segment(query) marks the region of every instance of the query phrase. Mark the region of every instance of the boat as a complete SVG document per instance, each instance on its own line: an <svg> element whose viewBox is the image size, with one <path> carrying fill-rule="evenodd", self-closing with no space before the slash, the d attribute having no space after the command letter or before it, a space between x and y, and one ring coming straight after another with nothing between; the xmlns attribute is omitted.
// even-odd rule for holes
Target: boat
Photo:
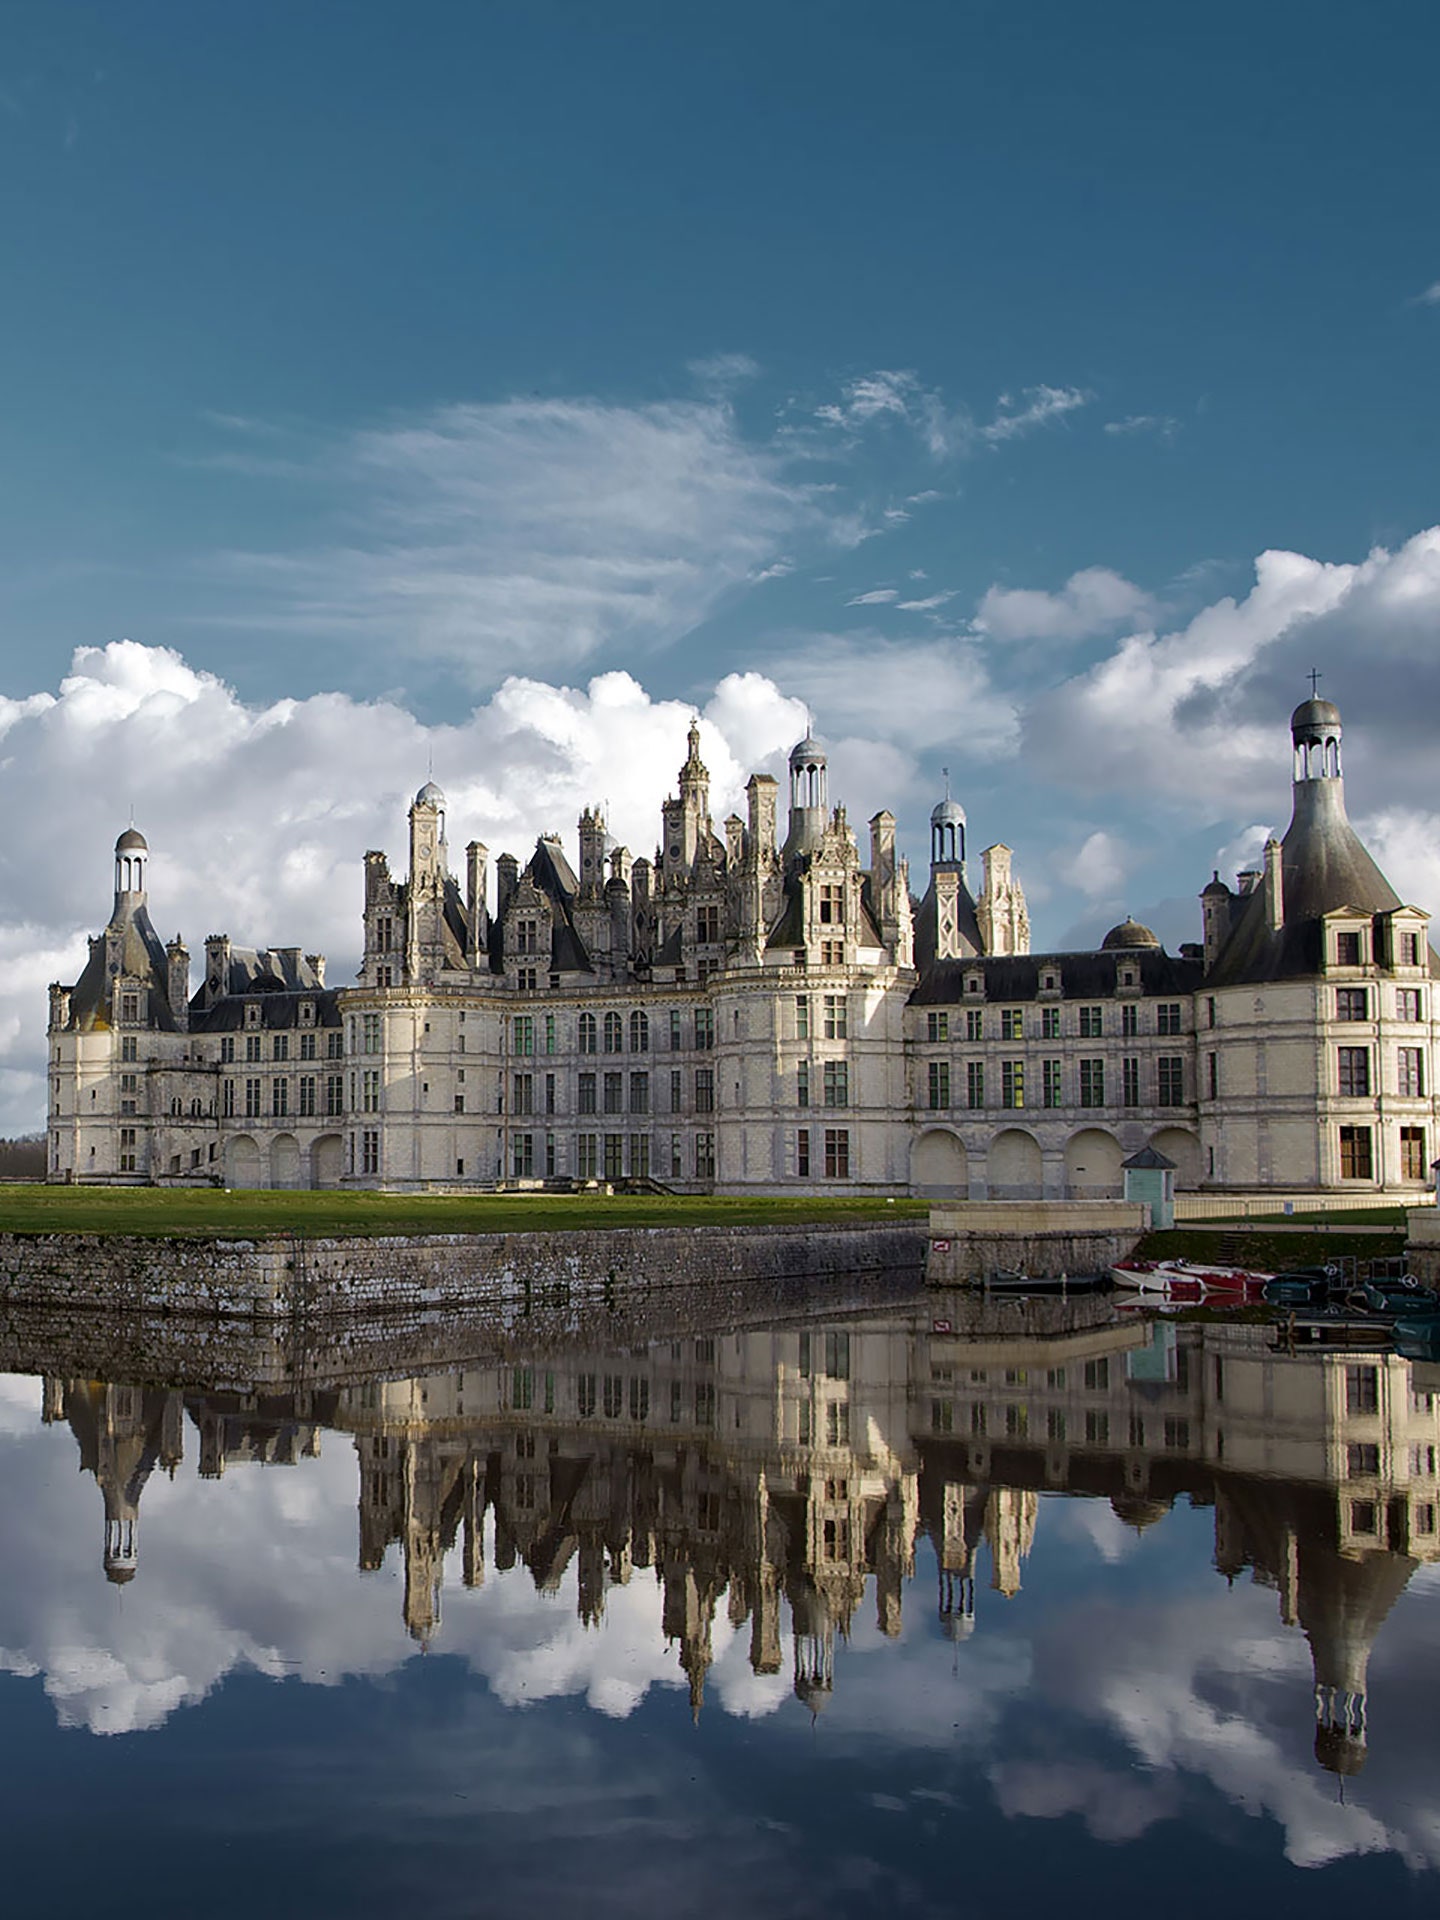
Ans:
<svg viewBox="0 0 1440 1920"><path fill-rule="evenodd" d="M1440 1311L1440 1293L1424 1285L1409 1274L1397 1278L1368 1281L1352 1291L1349 1297L1350 1304L1359 1310L1373 1313L1412 1317L1427 1317Z"/></svg>
<svg viewBox="0 0 1440 1920"><path fill-rule="evenodd" d="M1035 1294L1072 1294L1096 1292L1110 1283L1110 1275L1102 1273L1085 1275L1031 1276L1021 1270L1001 1270L984 1280L985 1291L1019 1296Z"/></svg>
<svg viewBox="0 0 1440 1920"><path fill-rule="evenodd" d="M1116 1284L1129 1290L1170 1300L1189 1301L1213 1300L1215 1304L1240 1304L1260 1297L1261 1290L1272 1276L1260 1271L1221 1265L1214 1266L1178 1260L1159 1262L1123 1261L1111 1266L1110 1273Z"/></svg>
<svg viewBox="0 0 1440 1920"><path fill-rule="evenodd" d="M1396 1318L1391 1328L1396 1351L1403 1357L1413 1360L1440 1360L1440 1313L1421 1316Z"/></svg>

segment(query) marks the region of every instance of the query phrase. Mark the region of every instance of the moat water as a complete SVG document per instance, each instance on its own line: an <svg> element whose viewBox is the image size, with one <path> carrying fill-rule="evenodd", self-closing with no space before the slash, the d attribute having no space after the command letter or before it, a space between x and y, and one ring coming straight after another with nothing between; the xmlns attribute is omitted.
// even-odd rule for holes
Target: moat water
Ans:
<svg viewBox="0 0 1440 1920"><path fill-rule="evenodd" d="M1440 1370L1387 1351L1290 1352L1279 1328L1128 1313L1103 1300L998 1303L857 1281L802 1301L767 1291L718 1326L683 1288L636 1320L412 1329L402 1367L385 1332L224 1352L167 1328L58 1329L12 1316L1 1339L0 1593L0 1738L7 1905L50 1915L622 1914L934 1915L1003 1902L1014 1913L1158 1900L1167 1916L1351 1911L1365 1899L1428 1914L1440 1896Z"/></svg>

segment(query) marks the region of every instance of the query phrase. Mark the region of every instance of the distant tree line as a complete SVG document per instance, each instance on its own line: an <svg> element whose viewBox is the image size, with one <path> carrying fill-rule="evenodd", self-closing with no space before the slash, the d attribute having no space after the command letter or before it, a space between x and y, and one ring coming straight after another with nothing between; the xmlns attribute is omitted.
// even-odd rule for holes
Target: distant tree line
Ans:
<svg viewBox="0 0 1440 1920"><path fill-rule="evenodd" d="M0 1180L39 1181L46 1177L46 1142L43 1133L0 1140Z"/></svg>

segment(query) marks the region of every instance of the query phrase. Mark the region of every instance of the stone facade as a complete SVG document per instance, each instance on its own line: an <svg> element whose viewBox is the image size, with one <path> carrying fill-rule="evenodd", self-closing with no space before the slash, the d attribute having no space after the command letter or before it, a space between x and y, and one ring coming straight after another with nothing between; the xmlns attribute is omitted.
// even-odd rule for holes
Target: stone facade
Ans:
<svg viewBox="0 0 1440 1920"><path fill-rule="evenodd" d="M867 866L842 806L830 807L825 752L809 737L792 751L784 839L775 781L757 774L747 788L747 814L714 826L696 726L653 861L614 844L598 807L581 814L577 871L554 836L542 836L527 864L500 855L491 906L488 849L472 841L461 878L450 871L444 794L428 782L410 807L408 875L395 877L381 851L364 856L364 956L356 986L327 991L321 956L207 940L205 982L192 998L184 944L162 946L147 917L144 840L131 829L117 845L115 908L79 983L50 992L50 1177L57 1180L414 1189L627 1181L687 1191L864 1191L1005 1200L1118 1198L1124 1158L1151 1145L1176 1163L1178 1186L1248 1192L1422 1194L1437 1146L1436 1019L1427 915L1397 899L1345 819L1337 710L1313 699L1292 716L1294 820L1234 891L1216 877L1202 894L1203 940L1171 956L1145 927L1127 919L1095 951L1031 954L1028 912L1007 845L985 849L978 895L969 890L965 811L947 797L932 815L929 885L915 900L888 811L869 821Z"/></svg>

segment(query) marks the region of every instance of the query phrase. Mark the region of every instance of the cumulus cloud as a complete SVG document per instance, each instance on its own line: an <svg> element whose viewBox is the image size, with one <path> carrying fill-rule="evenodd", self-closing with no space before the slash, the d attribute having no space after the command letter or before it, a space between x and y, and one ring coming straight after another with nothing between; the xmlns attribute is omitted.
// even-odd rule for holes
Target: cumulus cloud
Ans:
<svg viewBox="0 0 1440 1920"><path fill-rule="evenodd" d="M8 835L0 859L0 1131L26 1131L43 1121L45 986L77 977L90 933L109 916L112 840L133 815L151 842L150 909L163 938L181 929L194 952L207 931L221 929L248 944L293 944L330 954L332 981L351 978L356 960L361 855L368 846L386 847L402 859L406 808L430 765L447 792L453 863L469 837L525 855L541 830L569 833L582 806L601 800L618 837L639 854L652 847L660 803L682 758L690 705L652 697L627 673L602 673L580 688L513 676L456 724L426 726L396 703L325 694L254 705L174 652L126 641L80 650L58 691L7 704L0 790L14 819L35 822L34 794L47 795L44 828ZM759 673L733 673L720 680L700 707L701 734L717 818L740 804L749 773L782 755L806 727L806 707Z"/></svg>
<svg viewBox="0 0 1440 1920"><path fill-rule="evenodd" d="M1123 839L1107 831L1098 829L1089 834L1066 863L1068 880L1092 903L1118 902L1133 862L1133 852Z"/></svg>
<svg viewBox="0 0 1440 1920"><path fill-rule="evenodd" d="M1154 603L1144 591L1111 569L1098 566L1074 572L1057 594L1035 589L1008 589L992 584L980 602L973 623L976 629L997 641L1008 643L1032 641L1074 641L1109 632L1123 625L1145 624L1152 618Z"/></svg>
<svg viewBox="0 0 1440 1920"><path fill-rule="evenodd" d="M1432 641L1440 619L1440 527L1417 534L1395 552L1378 548L1359 563L1332 563L1289 552L1267 551L1256 561L1254 586L1241 600L1226 596L1205 607L1180 629L1130 633L1108 656L1036 700L1027 716L1027 749L1052 775L1092 790L1124 788L1212 817L1220 794L1247 811L1275 795L1277 771L1287 766L1283 716L1307 692L1306 673L1313 664L1329 671L1322 689L1340 700L1354 737L1346 740L1349 770L1383 763L1388 790L1406 787L1406 800L1427 796L1432 780L1428 717L1440 695L1440 662Z"/></svg>

